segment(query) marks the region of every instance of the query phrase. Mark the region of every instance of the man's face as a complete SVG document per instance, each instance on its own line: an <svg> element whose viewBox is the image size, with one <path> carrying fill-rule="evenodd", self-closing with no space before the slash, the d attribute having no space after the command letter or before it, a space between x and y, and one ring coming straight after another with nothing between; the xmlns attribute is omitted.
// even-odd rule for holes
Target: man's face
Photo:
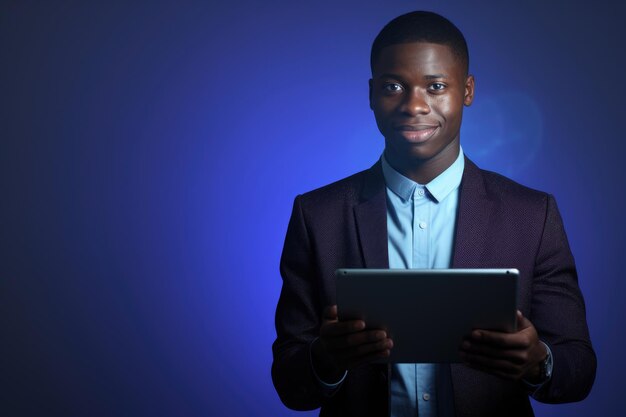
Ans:
<svg viewBox="0 0 626 417"><path fill-rule="evenodd" d="M413 164L436 158L458 154L459 138L463 106L472 104L474 89L474 81L472 76L466 76L464 66L454 55L451 49L445 45L421 42L390 45L382 49L373 69L372 80L370 80L370 106L374 113L379 130L385 138L387 155L399 162Z"/></svg>

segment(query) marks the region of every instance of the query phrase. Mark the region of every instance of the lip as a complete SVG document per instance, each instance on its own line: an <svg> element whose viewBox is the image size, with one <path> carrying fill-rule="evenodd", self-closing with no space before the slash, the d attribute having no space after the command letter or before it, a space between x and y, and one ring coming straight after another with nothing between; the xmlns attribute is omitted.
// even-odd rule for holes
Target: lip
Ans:
<svg viewBox="0 0 626 417"><path fill-rule="evenodd" d="M393 129L399 133L407 140L411 142L418 143L425 142L437 131L439 127L438 125L422 124L416 124L414 125L403 125L397 126Z"/></svg>

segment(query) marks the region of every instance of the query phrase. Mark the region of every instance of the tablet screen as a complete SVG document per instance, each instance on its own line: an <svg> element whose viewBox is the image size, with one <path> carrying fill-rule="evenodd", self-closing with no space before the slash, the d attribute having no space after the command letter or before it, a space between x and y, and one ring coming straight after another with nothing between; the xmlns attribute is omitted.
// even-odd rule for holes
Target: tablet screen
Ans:
<svg viewBox="0 0 626 417"><path fill-rule="evenodd" d="M362 318L368 327L385 329L394 341L394 347L387 361L394 363L417 363L460 362L459 349L463 337L475 329L514 331L516 323L518 269L433 269L427 270L393 269L338 269L336 273L337 281L337 306L340 320Z"/></svg>

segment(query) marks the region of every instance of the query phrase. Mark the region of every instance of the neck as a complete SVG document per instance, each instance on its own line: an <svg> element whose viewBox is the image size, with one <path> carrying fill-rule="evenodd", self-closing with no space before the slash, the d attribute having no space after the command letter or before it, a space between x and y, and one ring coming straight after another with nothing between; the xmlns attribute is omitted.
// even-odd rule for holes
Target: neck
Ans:
<svg viewBox="0 0 626 417"><path fill-rule="evenodd" d="M406 153L399 154L395 152L389 147L385 147L385 157L390 166L406 177L419 184L426 185L442 173L452 165L458 157L460 150L459 140L457 138L436 155L428 159L424 159L414 158L410 155Z"/></svg>

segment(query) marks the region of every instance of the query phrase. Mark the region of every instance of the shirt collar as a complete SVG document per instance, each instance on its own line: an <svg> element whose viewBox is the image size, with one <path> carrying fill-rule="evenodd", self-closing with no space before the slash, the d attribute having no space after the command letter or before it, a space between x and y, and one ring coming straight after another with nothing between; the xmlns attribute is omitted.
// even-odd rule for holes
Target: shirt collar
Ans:
<svg viewBox="0 0 626 417"><path fill-rule="evenodd" d="M437 202L440 202L447 197L450 193L458 188L461 181L464 168L464 152L460 146L459 155L452 165L426 185L424 186ZM406 201L411 199L417 187L424 187L401 174L389 165L383 152L381 159L384 179L387 187L393 192Z"/></svg>

